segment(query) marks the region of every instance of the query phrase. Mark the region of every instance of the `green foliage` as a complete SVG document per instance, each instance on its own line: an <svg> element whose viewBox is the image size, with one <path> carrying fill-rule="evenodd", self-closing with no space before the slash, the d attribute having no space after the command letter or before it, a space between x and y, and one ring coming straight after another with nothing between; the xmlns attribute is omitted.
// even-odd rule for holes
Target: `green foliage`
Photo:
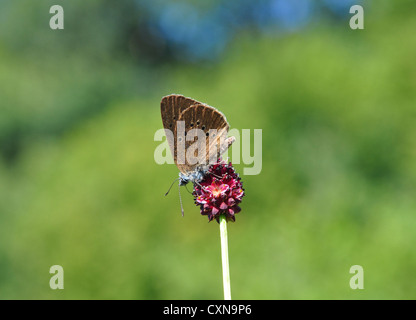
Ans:
<svg viewBox="0 0 416 320"><path fill-rule="evenodd" d="M152 154L159 142L152 141L155 131L161 128L159 98L170 93L180 93L208 103L224 112L233 128L263 129L263 170L259 176L242 176L246 194L235 224L228 225L232 295L234 299L408 299L416 296L413 280L416 261L413 245L416 241L416 187L416 110L415 19L401 19L406 13L397 9L391 18L387 10L366 15L366 30L358 31L324 22L318 27L283 36L254 38L244 34L236 40L218 65L155 66L151 71L128 60L105 58L97 63L83 52L63 61L52 58L48 62L31 59L26 52L16 56L10 46L0 43L0 138L3 157L0 163L0 299L222 299L219 226L201 216L190 195L182 189L185 215L182 219L175 187L167 198L162 196L178 173L174 165L156 165ZM65 290L50 290L48 269L55 264L62 265L65 271ZM365 290L351 290L349 268L356 264L362 265L365 273ZM6 145L20 140L11 161ZM235 167L241 173L244 164Z"/></svg>

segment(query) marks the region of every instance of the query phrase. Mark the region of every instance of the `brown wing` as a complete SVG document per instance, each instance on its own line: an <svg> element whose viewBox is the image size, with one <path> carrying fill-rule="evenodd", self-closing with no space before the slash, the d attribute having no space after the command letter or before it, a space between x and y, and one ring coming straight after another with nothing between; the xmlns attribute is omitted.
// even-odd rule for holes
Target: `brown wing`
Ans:
<svg viewBox="0 0 416 320"><path fill-rule="evenodd" d="M162 98L161 103L161 113L162 121L165 131L168 143L172 153L176 165L177 163L177 149L176 151L177 143L177 131L176 122L179 118L180 113L189 107L194 104L198 104L197 101L190 98L185 97L182 95L172 94ZM171 134L166 131L170 130Z"/></svg>
<svg viewBox="0 0 416 320"><path fill-rule="evenodd" d="M184 121L186 135L189 136L185 140L185 151L187 156L184 164L177 163L179 170L184 173L194 170L197 166L215 162L221 154L227 149L234 139L227 139L229 125L224 115L216 109L210 106L200 103L189 107L181 112L178 121ZM189 139L192 133L195 137L190 142ZM194 154L194 159L192 159L188 156ZM192 132L191 129L201 129L197 130Z"/></svg>

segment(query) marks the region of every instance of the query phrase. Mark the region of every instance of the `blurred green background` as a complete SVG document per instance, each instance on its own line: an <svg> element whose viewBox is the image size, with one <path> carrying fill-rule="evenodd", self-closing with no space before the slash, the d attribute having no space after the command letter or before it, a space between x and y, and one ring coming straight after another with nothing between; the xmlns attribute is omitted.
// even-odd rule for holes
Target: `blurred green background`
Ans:
<svg viewBox="0 0 416 320"><path fill-rule="evenodd" d="M416 35L415 1L221 1L120 1L2 0L0 4L0 299L222 299L219 225L200 215L191 195L182 190L185 215L182 219L175 187L167 198L163 196L178 172L174 165L156 165L153 151L161 143L153 140L155 131L161 128L160 98L171 93L180 93L215 106L225 113L233 129L263 129L263 170L258 176L242 176L246 194L235 223L228 226L232 293L233 299L416 299L416 196ZM349 6L362 3L365 11L365 30L349 29ZM62 264L65 272L65 290L49 289L49 267ZM65 30L49 29L50 6L62 4L65 14ZM351 265L364 267L364 290L352 290L349 285ZM242 174L244 164L234 166Z"/></svg>

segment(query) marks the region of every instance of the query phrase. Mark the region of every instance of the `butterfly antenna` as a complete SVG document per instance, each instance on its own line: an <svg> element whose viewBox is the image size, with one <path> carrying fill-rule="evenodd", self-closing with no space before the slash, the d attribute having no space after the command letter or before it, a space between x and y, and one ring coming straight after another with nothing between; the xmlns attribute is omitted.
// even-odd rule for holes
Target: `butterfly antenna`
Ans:
<svg viewBox="0 0 416 320"><path fill-rule="evenodd" d="M165 194L165 196L167 196L171 189L174 183L178 180L180 179L178 178L174 180L168 190Z"/></svg>
<svg viewBox="0 0 416 320"><path fill-rule="evenodd" d="M182 203L180 188L180 184L178 184L179 199L180 201L181 209L182 217L184 217L184 211Z"/></svg>

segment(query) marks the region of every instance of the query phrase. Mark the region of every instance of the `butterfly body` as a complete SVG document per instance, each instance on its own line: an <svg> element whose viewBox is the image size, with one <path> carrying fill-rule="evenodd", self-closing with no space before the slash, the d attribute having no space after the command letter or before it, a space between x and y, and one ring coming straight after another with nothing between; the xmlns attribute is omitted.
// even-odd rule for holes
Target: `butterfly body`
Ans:
<svg viewBox="0 0 416 320"><path fill-rule="evenodd" d="M180 172L179 175L179 185L182 186L186 185L190 182L194 183L193 184L201 182L204 178L208 169L208 167L199 167L194 170L188 173L184 173Z"/></svg>

